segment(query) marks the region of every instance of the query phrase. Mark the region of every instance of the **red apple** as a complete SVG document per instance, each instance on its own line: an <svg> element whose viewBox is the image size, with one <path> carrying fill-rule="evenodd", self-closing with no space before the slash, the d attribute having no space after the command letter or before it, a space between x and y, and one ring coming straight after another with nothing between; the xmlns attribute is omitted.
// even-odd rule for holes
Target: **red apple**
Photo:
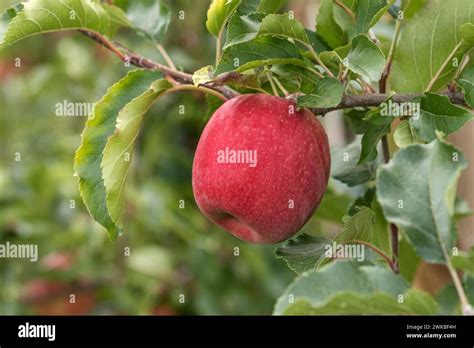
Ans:
<svg viewBox="0 0 474 348"><path fill-rule="evenodd" d="M330 170L330 155L327 135L316 117L307 109L297 109L293 101L264 94L249 94L236 97L224 103L214 114L204 129L198 144L193 165L193 190L196 201L201 211L211 220L240 239L255 243L276 243L291 237L307 222L319 204L326 188Z"/></svg>

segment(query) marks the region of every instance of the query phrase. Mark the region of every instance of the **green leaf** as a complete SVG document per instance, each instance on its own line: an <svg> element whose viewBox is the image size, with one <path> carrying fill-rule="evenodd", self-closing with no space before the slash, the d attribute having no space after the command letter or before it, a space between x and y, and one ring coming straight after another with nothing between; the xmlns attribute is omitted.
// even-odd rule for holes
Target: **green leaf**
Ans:
<svg viewBox="0 0 474 348"><path fill-rule="evenodd" d="M310 71L305 67L288 64L289 65L276 65L271 68L272 73L276 74L281 81L284 82L285 86L291 89L288 85L295 86L292 90L293 93L309 93L313 90L315 85L321 81L321 78L317 76L311 71Z"/></svg>
<svg viewBox="0 0 474 348"><path fill-rule="evenodd" d="M457 269L468 272L472 275L474 275L474 248L471 248L469 252L465 253L461 253L458 255L452 256L451 259L452 265Z"/></svg>
<svg viewBox="0 0 474 348"><path fill-rule="evenodd" d="M342 0L341 2L349 9L351 10L355 17L350 16L345 10L338 6L333 5L334 18L336 22L346 34L349 40L359 34L364 34L368 32L370 28L374 26L394 1L380 0L363 1L351 0Z"/></svg>
<svg viewBox="0 0 474 348"><path fill-rule="evenodd" d="M389 163L381 167L377 176L378 200L388 221L397 225L404 230L406 235L415 248L418 254L426 261L432 263L446 263L445 253L454 246L456 238L456 228L453 220L456 183L461 171L466 167L466 161L458 149L437 139L426 145L413 145L397 151Z"/></svg>
<svg viewBox="0 0 474 348"><path fill-rule="evenodd" d="M460 303L458 295L455 286L451 283L443 287L436 295L436 300L440 307L440 315L460 315Z"/></svg>
<svg viewBox="0 0 474 348"><path fill-rule="evenodd" d="M305 30L302 24L296 20L292 19L290 14L270 14L265 17L262 22L259 29L259 35L273 35L288 38L294 39L300 42L305 44L309 44L310 42Z"/></svg>
<svg viewBox="0 0 474 348"><path fill-rule="evenodd" d="M355 21L353 17L346 12L342 7L337 5L338 4L333 4L333 11L335 20L345 33L349 41L355 34ZM352 14L355 14L355 8L357 4L358 0L340 0L341 5L342 4L352 12Z"/></svg>
<svg viewBox="0 0 474 348"><path fill-rule="evenodd" d="M362 184L375 178L375 173L379 163L375 161L366 163L359 165L357 164L360 157L361 148L357 140L343 148L331 148L331 176L335 179L344 183L350 186L354 186Z"/></svg>
<svg viewBox="0 0 474 348"><path fill-rule="evenodd" d="M6 31L10 22L18 13L22 11L23 7L24 7L22 3L19 3L9 8L3 12L0 18L0 40L3 40Z"/></svg>
<svg viewBox="0 0 474 348"><path fill-rule="evenodd" d="M344 116L345 120L349 123L350 129L356 134L364 134L370 124L368 121L364 120L367 111L363 109L357 109L353 109L345 110L344 112Z"/></svg>
<svg viewBox="0 0 474 348"><path fill-rule="evenodd" d="M345 216L342 218L343 224L343 230L331 241L322 237L316 237L305 234L301 235L286 242L275 250L277 257L283 258L291 269L300 274L308 269L317 267L324 262L331 259L331 254L327 255L327 251L332 250L334 244L352 243L356 240L370 243L385 251L388 246L388 236L386 226L384 230L380 228L379 221L376 221L376 213L366 206L354 208L356 209L354 216ZM366 252L362 255L366 260ZM385 233L385 238L380 234Z"/></svg>
<svg viewBox="0 0 474 348"><path fill-rule="evenodd" d="M242 16L237 13L230 19L227 34L227 40L224 49L236 44L253 40L255 37L269 35L284 38L293 39L308 46L312 45L306 31L302 24L296 20L291 18L291 14L272 14L266 15L263 13L252 13L248 15Z"/></svg>
<svg viewBox="0 0 474 348"><path fill-rule="evenodd" d="M463 72L457 81L457 84L463 89L464 93L464 98L466 102L469 106L474 108L474 65L469 65Z"/></svg>
<svg viewBox="0 0 474 348"><path fill-rule="evenodd" d="M239 72L265 65L282 64L293 64L305 66L298 49L295 45L287 40L269 36L262 36L250 41L231 46L225 50L215 72L216 75L229 71L235 71Z"/></svg>
<svg viewBox="0 0 474 348"><path fill-rule="evenodd" d="M309 41L315 52L320 53L331 50L331 48L323 39L319 34L314 31L305 28L306 33L308 37Z"/></svg>
<svg viewBox="0 0 474 348"><path fill-rule="evenodd" d="M358 197L352 202L350 207L347 213L347 215L351 216L355 214L360 211L359 207L363 206L367 207L371 207L373 201L374 201L376 190L376 188L371 186L371 187L367 188L363 195Z"/></svg>
<svg viewBox="0 0 474 348"><path fill-rule="evenodd" d="M404 296L406 303L400 304L392 297L382 293L374 293L373 295L367 296L349 292L339 294L333 298L324 306L318 307L311 306L308 301L303 300L299 301L284 313L288 315L355 315L359 314L372 315L381 315L385 314L398 315L433 315L439 313L439 308L435 300L430 296L418 290L413 289L408 291Z"/></svg>
<svg viewBox="0 0 474 348"><path fill-rule="evenodd" d="M278 11L282 8L286 1L287 0L261 0L259 5L257 9L257 12L270 13L274 13Z"/></svg>
<svg viewBox="0 0 474 348"><path fill-rule="evenodd" d="M133 27L133 25L129 20L123 10L119 7L105 3L101 3L104 8L109 14L111 22L115 24L117 28L122 27Z"/></svg>
<svg viewBox="0 0 474 348"><path fill-rule="evenodd" d="M404 19L408 19L412 18L415 14L417 12L422 9L425 5L427 1L428 0L415 0L417 1L409 0L402 0L402 3L401 8L403 11L403 17Z"/></svg>
<svg viewBox="0 0 474 348"><path fill-rule="evenodd" d="M363 76L373 81L379 81L385 65L385 58L380 48L365 35L357 35L352 41L352 47L346 59L347 67L353 72Z"/></svg>
<svg viewBox="0 0 474 348"><path fill-rule="evenodd" d="M414 131L408 121L404 120L399 124L395 130L393 137L395 144L400 148L404 148L411 145L424 143L423 139Z"/></svg>
<svg viewBox="0 0 474 348"><path fill-rule="evenodd" d="M226 42L223 48L224 50L233 45L252 40L256 38L261 22L266 15L263 13L251 13L247 15L242 15L238 12L231 17L228 24Z"/></svg>
<svg viewBox="0 0 474 348"><path fill-rule="evenodd" d="M358 267L355 263L347 261L336 261L320 269L305 272L293 281L282 296L278 300L274 309L274 314L279 315L285 314L294 315L339 314L436 314L439 310L434 300L428 295L416 290L409 290L403 278L390 272L389 270L374 266L364 266ZM399 295L403 295L403 303L398 303Z"/></svg>
<svg viewBox="0 0 474 348"><path fill-rule="evenodd" d="M338 234L334 240L336 243L340 244L355 240L365 241L366 242L371 243L373 235L374 229L374 212L369 208L363 206L359 207L359 211L352 216L345 215L342 220L343 226L342 231Z"/></svg>
<svg viewBox="0 0 474 348"><path fill-rule="evenodd" d="M106 201L110 216L117 225L121 226L122 222L122 215L124 203L124 192L126 180L133 152L134 145L137 138L143 122L144 116L158 96L172 87L171 83L164 79L160 79L153 82L146 91L132 100L119 112L114 133L108 140L103 152L102 165L102 175L106 191Z"/></svg>
<svg viewBox="0 0 474 348"><path fill-rule="evenodd" d="M449 5L443 0L433 0L421 11L417 12L413 19L407 22L400 36L393 62L392 71L390 75L392 88L397 92L421 92L425 91L430 82L461 40L459 29L464 23L471 22L474 9L474 3L470 0L450 0ZM433 87L433 91L439 90L452 80L457 67L449 62ZM467 47L462 47L456 51L451 61L455 58L459 62Z"/></svg>
<svg viewBox="0 0 474 348"><path fill-rule="evenodd" d="M467 110L451 103L448 97L428 92L420 100L420 117L410 117L409 121L411 125L422 138L427 141L431 141L436 138L435 131L437 130L442 131L445 135L450 134L458 130L467 122L473 118L472 114Z"/></svg>
<svg viewBox="0 0 474 348"><path fill-rule="evenodd" d="M389 116L382 116L380 107L368 112L365 118L369 123L367 128L361 140L361 144L362 148L361 153L358 164L363 164L375 160L377 157L377 146L382 137L390 131L390 127L393 120L393 118Z"/></svg>
<svg viewBox="0 0 474 348"><path fill-rule="evenodd" d="M324 258L325 248L330 244L329 240L323 237L313 236L306 234L302 234L294 238L289 240L282 244L275 251L276 258L282 258L287 263L288 267L298 274L315 267L318 263L318 262Z"/></svg>
<svg viewBox="0 0 474 348"><path fill-rule="evenodd" d="M244 0L239 6L237 12L241 14L249 14L253 12L270 13L274 13L278 11L285 4L286 0Z"/></svg>
<svg viewBox="0 0 474 348"><path fill-rule="evenodd" d="M388 255L392 253L389 238L389 233L388 224L383 215L382 210L376 199L376 191L375 187L370 187L364 194L364 195L356 199L351 205L348 211L348 216L353 216L359 212L360 212L361 207L366 207L371 209L374 215L373 220L374 220L372 238L368 241L386 254Z"/></svg>
<svg viewBox="0 0 474 348"><path fill-rule="evenodd" d="M469 50L474 46L474 23L465 23L460 27L459 32L463 41L462 45L464 46L464 49Z"/></svg>
<svg viewBox="0 0 474 348"><path fill-rule="evenodd" d="M146 0L116 0L114 3L125 11L126 15L129 20L137 30L151 40L157 43L162 41L168 29L171 19L171 12L167 5L161 0L154 1Z"/></svg>
<svg viewBox="0 0 474 348"><path fill-rule="evenodd" d="M258 12L257 10L260 4L261 0L245 0L239 5L235 13L240 16L241 15L246 15L251 13Z"/></svg>
<svg viewBox="0 0 474 348"><path fill-rule="evenodd" d="M339 72L340 64L342 63L342 59L337 52L333 51L324 51L319 54L320 61L321 60L335 75Z"/></svg>
<svg viewBox="0 0 474 348"><path fill-rule="evenodd" d="M108 89L103 98L96 103L92 114L89 118L82 134L82 142L76 153L74 166L75 172L79 179L80 192L86 206L92 217L109 231L110 237L114 240L121 230L111 219L106 203L106 193L102 173L101 164L104 150L107 140L114 132L117 117L120 111L132 100L146 91L151 83L162 76L159 72L135 70L128 73L125 77Z"/></svg>
<svg viewBox="0 0 474 348"><path fill-rule="evenodd" d="M398 257L400 273L409 283L412 283L415 276L418 268L421 261L420 257L417 255L416 251L412 245L407 239L404 231L400 230L399 231L402 236L399 241L399 253Z"/></svg>
<svg viewBox="0 0 474 348"><path fill-rule="evenodd" d="M24 38L43 33L62 30L66 30L85 29L97 32L106 36L111 36L117 28L116 21L116 10L113 15L103 6L97 2L89 0L32 0L10 8L6 12L2 14L0 29L0 50Z"/></svg>
<svg viewBox="0 0 474 348"><path fill-rule="evenodd" d="M338 80L330 77L326 77L318 81L318 82L308 94L297 97L297 103L298 107L323 108L333 107L338 105L341 102L343 94L343 87L342 83Z"/></svg>
<svg viewBox="0 0 474 348"><path fill-rule="evenodd" d="M213 0L209 8L207 13L207 17L206 26L209 32L215 36L218 37L225 26L228 20L240 4L241 0Z"/></svg>
<svg viewBox="0 0 474 348"><path fill-rule="evenodd" d="M377 200L376 195L374 195L374 198L371 203L370 206L375 215L374 218L374 234L373 232L371 243L388 255L392 254L392 250L390 242L390 237L391 233L388 222L385 218L381 207Z"/></svg>
<svg viewBox="0 0 474 348"><path fill-rule="evenodd" d="M317 14L316 27L317 25L316 32L333 48L343 46L348 43L347 36L346 34L339 25L336 21L334 17L334 4L333 0L322 0L318 15Z"/></svg>
<svg viewBox="0 0 474 348"><path fill-rule="evenodd" d="M366 33L369 29L375 25L381 17L387 10L390 5L395 1L393 0L388 1L386 0L372 0L370 1L358 1L356 6L355 13L356 18L355 29L356 34Z"/></svg>

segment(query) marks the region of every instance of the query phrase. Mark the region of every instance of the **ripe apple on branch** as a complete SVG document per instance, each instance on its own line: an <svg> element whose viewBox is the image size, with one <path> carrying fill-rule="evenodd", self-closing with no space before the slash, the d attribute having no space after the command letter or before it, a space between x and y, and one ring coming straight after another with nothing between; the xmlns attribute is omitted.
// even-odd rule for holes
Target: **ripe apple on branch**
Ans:
<svg viewBox="0 0 474 348"><path fill-rule="evenodd" d="M441 314L441 308L434 298L411 287L404 265L417 262L406 258L408 248L425 262L446 265L459 300L459 313L472 314L467 284L472 284L474 249L457 254L457 225L463 200L455 196L457 180L467 165L461 151L447 142L446 136L457 131L472 119L474 72L472 50L474 43L473 1L467 0L412 2L323 0L316 16L316 28L306 28L296 19L293 10L282 13L283 1L212 0L208 9L206 27L216 41L216 62L190 73L179 70L161 43L171 20L171 12L162 1L150 4L127 1L104 3L92 0L34 0L11 7L0 19L0 51L26 37L50 31L75 30L107 48L129 67L138 66L110 88L95 106L86 124L74 166L83 200L91 216L108 230L112 241L122 234L126 180L135 145L148 110L162 96L181 91L197 91L205 93L212 116L203 130L196 150L192 172L192 185L197 205L210 220L242 240L259 244L284 242L275 251L299 275L277 302L274 314L325 314L329 313L370 314ZM317 117L339 109L356 137L355 142L343 148L329 148L328 136ZM167 64L161 64L132 51L115 39L118 28L128 28L152 42ZM291 239L324 204L326 211L344 212L331 218L341 227L335 237L320 231L300 234ZM351 257L333 258L323 256L325 247L350 244L361 245L371 251L361 264ZM339 203L333 190L334 182L350 193L351 204ZM387 104L403 110L417 110L417 116L387 112ZM376 30L382 19L390 30ZM414 103L417 108L403 108L403 103Z"/></svg>

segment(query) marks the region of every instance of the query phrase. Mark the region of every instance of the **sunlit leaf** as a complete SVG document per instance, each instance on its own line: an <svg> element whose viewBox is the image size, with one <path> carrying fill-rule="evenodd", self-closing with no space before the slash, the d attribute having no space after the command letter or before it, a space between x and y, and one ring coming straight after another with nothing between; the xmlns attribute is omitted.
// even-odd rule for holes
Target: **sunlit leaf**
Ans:
<svg viewBox="0 0 474 348"><path fill-rule="evenodd" d="M156 42L161 42L163 39L168 29L171 19L171 12L167 5L161 0L156 0L152 1L148 0L115 0L114 4L118 6L124 10L128 19L139 32L144 34L148 38Z"/></svg>
<svg viewBox="0 0 474 348"><path fill-rule="evenodd" d="M105 186L107 207L111 218L117 225L121 226L122 222L122 215L124 203L124 192L128 171L132 158L135 143L144 120L144 116L158 96L173 86L166 79L161 79L153 82L146 91L129 102L118 114L114 133L108 140L103 151L102 164L102 176Z"/></svg>
<svg viewBox="0 0 474 348"><path fill-rule="evenodd" d="M88 0L32 0L10 8L1 16L0 25L0 50L14 43L27 37L43 33L62 30L87 29L110 37L116 30L118 26L118 17L121 13L116 10L109 10L108 5L102 5L96 1Z"/></svg>
<svg viewBox="0 0 474 348"><path fill-rule="evenodd" d="M229 19L239 5L242 0L213 0L209 8L207 13L207 17L206 26L209 32L215 36L218 37L221 32Z"/></svg>
<svg viewBox="0 0 474 348"><path fill-rule="evenodd" d="M473 22L474 2L470 0L450 0L449 4L443 0L431 0L422 11L417 11L414 17L407 22L401 34L395 53L391 75L391 87L398 92L424 92L430 82L461 40L460 28L464 23ZM435 91L441 90L453 77L457 68L449 61L431 90ZM456 51L451 61L455 59L459 62L467 47L462 47Z"/></svg>
<svg viewBox="0 0 474 348"><path fill-rule="evenodd" d="M143 93L150 87L151 83L162 76L160 72L134 70L108 89L104 97L96 103L92 114L89 118L82 135L82 142L76 153L74 166L76 175L78 176L81 195L88 210L93 218L108 230L112 240L116 237L121 229L115 224L110 215L106 203L106 193L102 173L101 164L104 150L107 140L114 132L117 117L120 111L132 100Z"/></svg>

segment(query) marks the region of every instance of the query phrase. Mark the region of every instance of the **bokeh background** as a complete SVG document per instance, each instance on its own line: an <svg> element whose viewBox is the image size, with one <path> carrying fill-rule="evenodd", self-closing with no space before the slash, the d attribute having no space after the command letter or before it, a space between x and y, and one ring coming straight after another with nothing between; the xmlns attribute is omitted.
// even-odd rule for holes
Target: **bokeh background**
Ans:
<svg viewBox="0 0 474 348"><path fill-rule="evenodd" d="M126 191L125 233L115 242L110 241L105 230L90 217L79 195L77 180L73 175L73 159L87 117L59 117L55 115L56 104L64 102L93 103L101 98L107 88L126 74L129 69L108 51L79 33L66 32L30 37L0 53L0 243L38 244L39 260L0 259L0 314L143 314L166 315L201 314L270 314L276 299L296 275L282 261L274 258L272 246L259 246L243 243L213 225L199 211L192 196L191 175L193 154L200 134L209 116L204 95L192 92L182 92L160 99L148 114L135 153ZM167 2L174 13L169 32L163 44L177 66L191 72L214 61L215 42L204 26L209 0L174 0ZM355 193L332 184L317 214L304 229L310 233L324 229L334 233L343 214ZM333 146L343 146L354 139L340 117L326 117L324 122ZM164 63L157 49L131 32L123 31L118 39L134 50L157 61ZM295 16L309 27L313 26L319 1L295 0L287 2L286 9L295 10ZM445 280L443 269L433 270L429 268L417 275L418 286L430 292L437 291ZM455 137L463 150L474 148L471 125ZM469 171L461 180L464 198L473 200L472 181ZM472 219L464 222L465 236L460 240L466 247L472 244ZM391 24L382 20L375 29L379 38L390 37ZM341 209L336 211L328 204L333 199L339 200ZM0 12L12 4L13 0L1 0ZM178 10L184 10L186 17L184 21L177 18ZM438 273L440 283L432 284ZM17 58L21 60L20 67L14 66ZM179 209L181 199L186 208Z"/></svg>

